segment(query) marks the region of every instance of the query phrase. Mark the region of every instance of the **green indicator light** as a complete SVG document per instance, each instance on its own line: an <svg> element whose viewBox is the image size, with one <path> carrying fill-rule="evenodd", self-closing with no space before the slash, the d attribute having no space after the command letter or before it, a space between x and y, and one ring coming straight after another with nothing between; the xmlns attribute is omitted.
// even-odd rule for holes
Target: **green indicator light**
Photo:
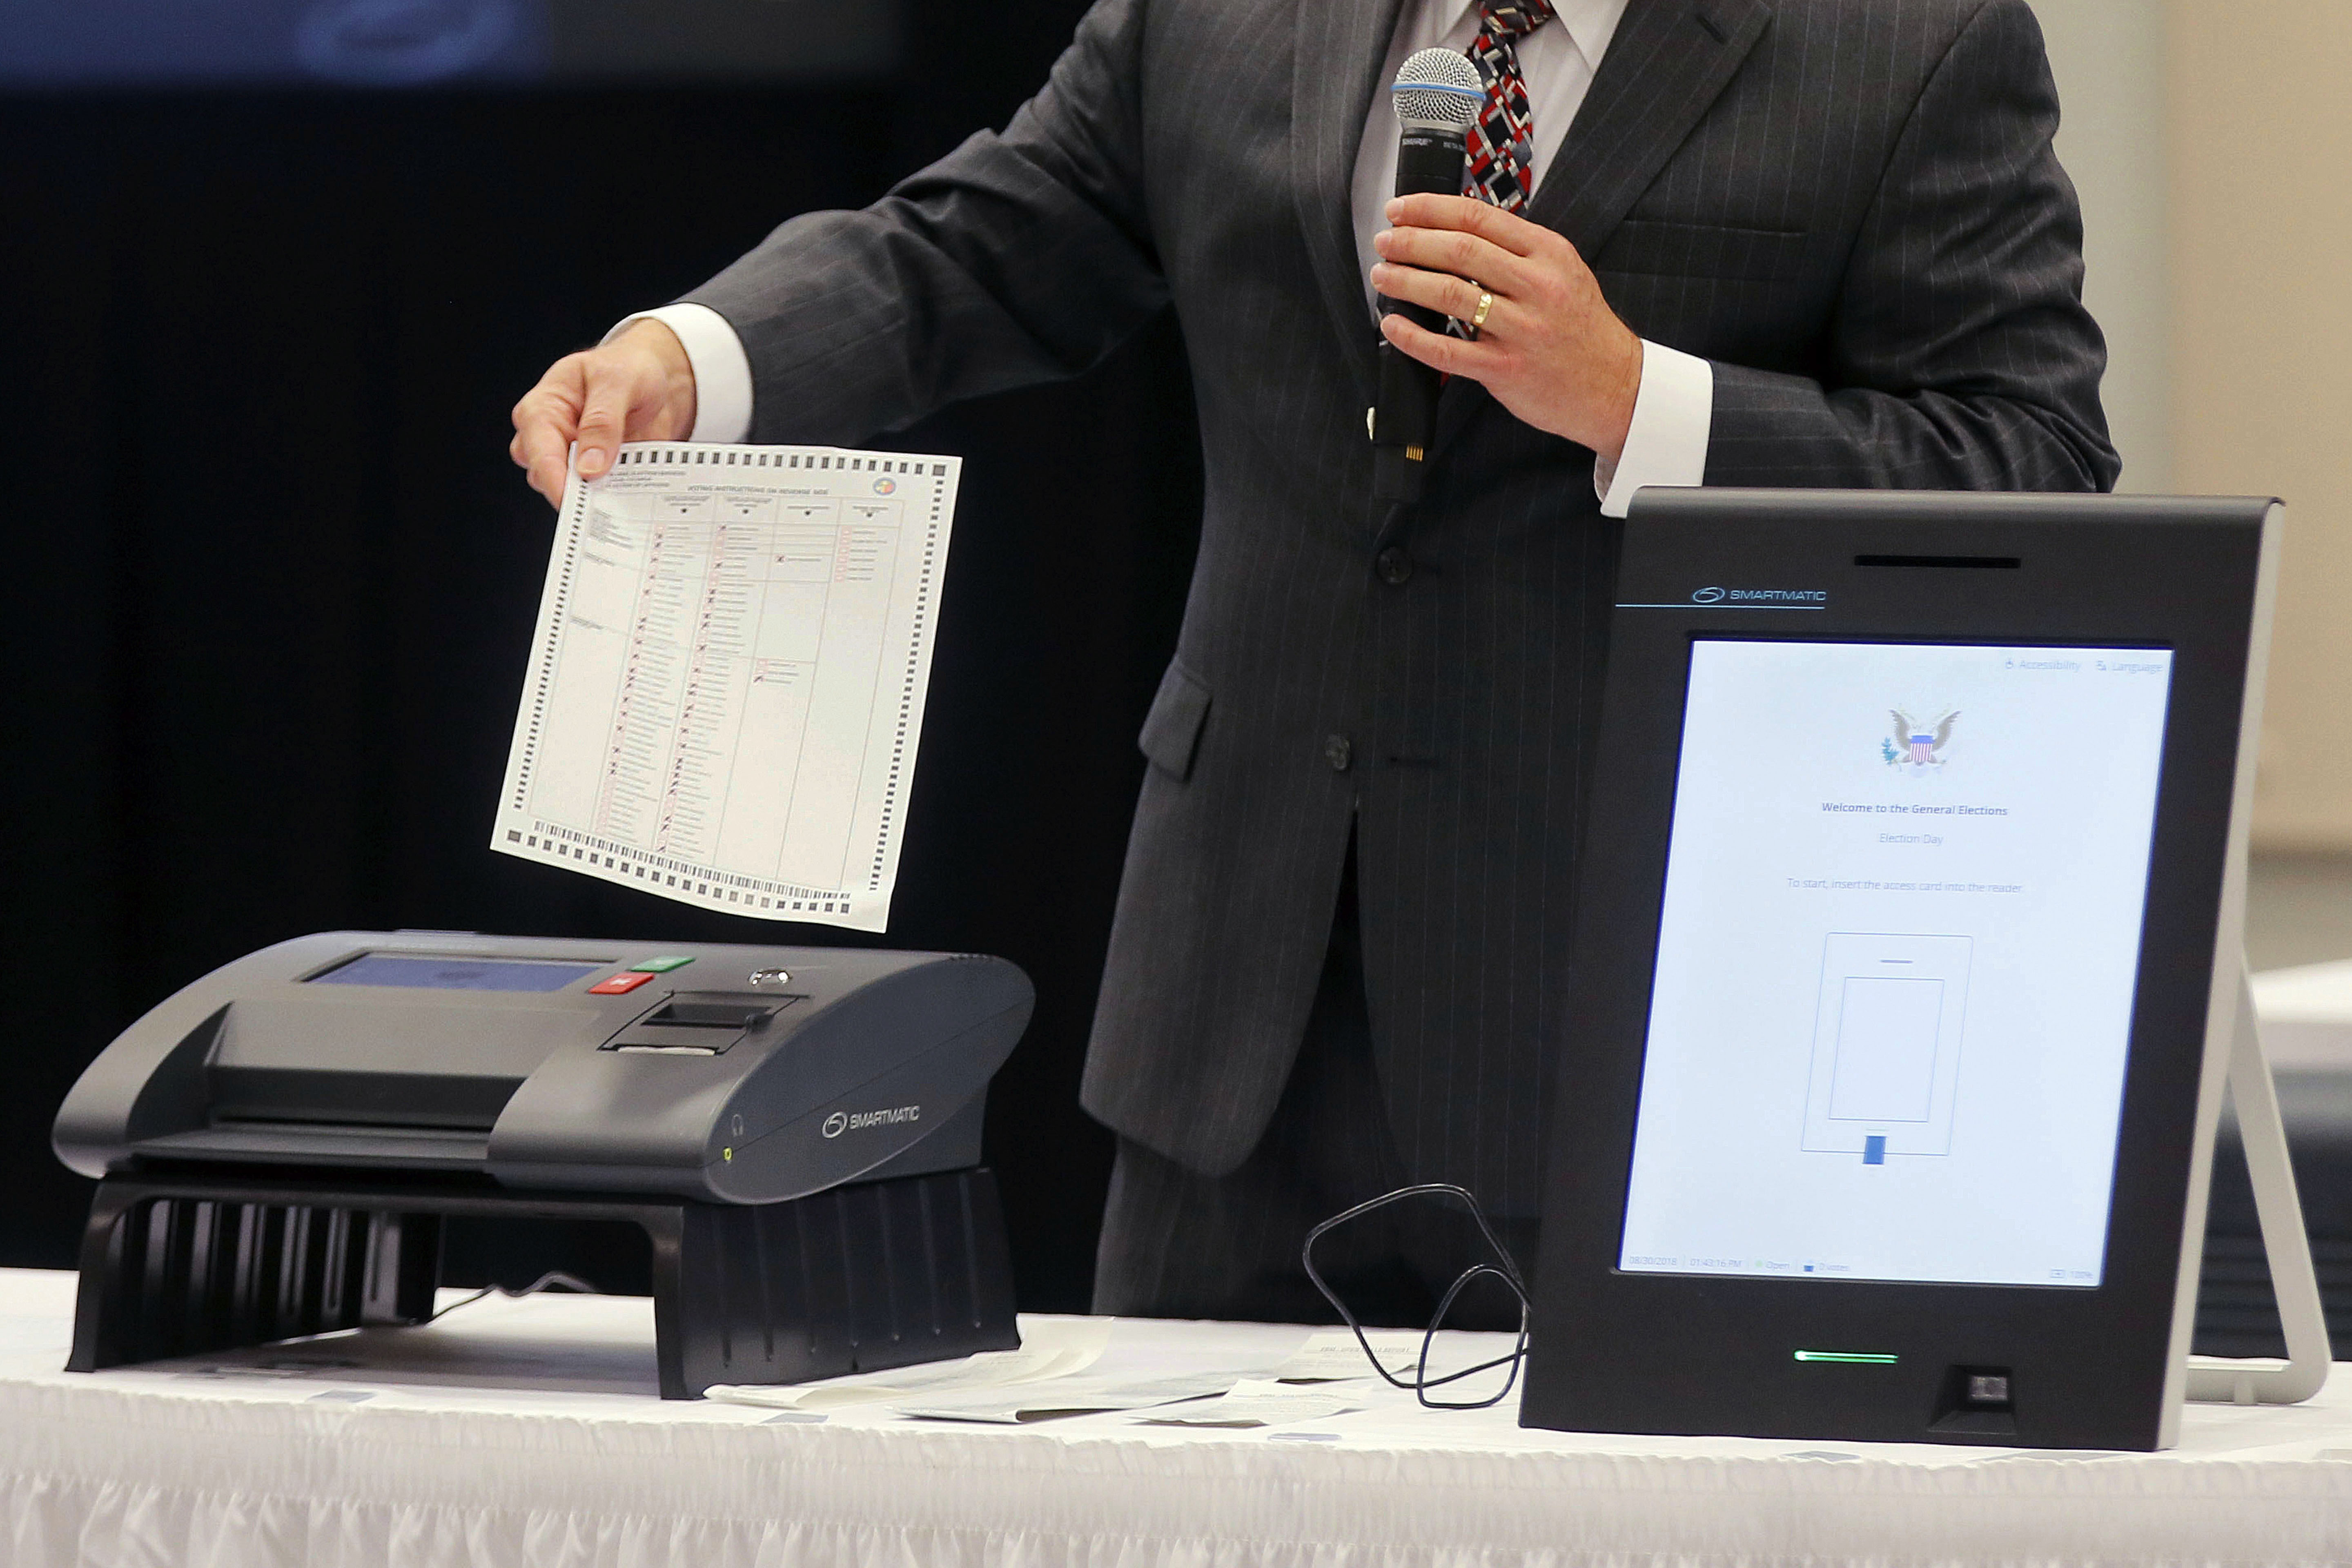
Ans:
<svg viewBox="0 0 2352 1568"><path fill-rule="evenodd" d="M1792 1356L1798 1363L1883 1365L1895 1364L1899 1359L1895 1354L1877 1352L1856 1352L1809 1350L1796 1350Z"/></svg>

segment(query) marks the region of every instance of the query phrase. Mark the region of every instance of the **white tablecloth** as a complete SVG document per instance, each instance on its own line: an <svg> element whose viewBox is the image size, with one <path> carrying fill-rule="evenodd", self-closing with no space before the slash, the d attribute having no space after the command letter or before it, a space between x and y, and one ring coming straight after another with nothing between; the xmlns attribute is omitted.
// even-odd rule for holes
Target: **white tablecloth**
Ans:
<svg viewBox="0 0 2352 1568"><path fill-rule="evenodd" d="M432 1327L331 1336L289 1347L87 1375L63 1373L74 1282L69 1275L0 1270L0 1564L31 1564L613 1565L885 1564L1388 1568L1515 1564L2352 1563L2352 1380L2340 1373L2316 1403L2294 1408L2191 1407L2180 1448L2163 1455L2064 1455L1984 1448L1593 1436L1521 1431L1511 1410L1434 1415L1377 1384L1346 1385L1365 1409L1271 1431L1176 1430L1107 1414L1008 1428L923 1423L862 1407L814 1422L750 1407L656 1398L649 1304L640 1300L549 1297L470 1305ZM1300 1328L1120 1321L1097 1373L1271 1366L1305 1340Z"/></svg>

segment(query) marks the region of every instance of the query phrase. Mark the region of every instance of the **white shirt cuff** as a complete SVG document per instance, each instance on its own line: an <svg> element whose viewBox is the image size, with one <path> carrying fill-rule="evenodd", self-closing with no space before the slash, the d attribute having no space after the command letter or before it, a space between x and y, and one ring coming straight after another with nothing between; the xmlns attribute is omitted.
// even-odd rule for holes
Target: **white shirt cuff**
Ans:
<svg viewBox="0 0 2352 1568"><path fill-rule="evenodd" d="M697 419L688 439L698 442L730 444L744 441L751 430L753 404L752 376L742 343L726 318L702 304L678 303L627 317L604 336L607 341L636 321L651 319L668 326L682 344L696 381Z"/></svg>
<svg viewBox="0 0 2352 1568"><path fill-rule="evenodd" d="M1707 360L1643 340L1643 363L1635 405L1622 453L1612 466L1605 458L1595 461L1594 482L1603 515L1622 519L1635 489L1649 485L1696 487L1703 485L1711 427L1713 392L1712 366Z"/></svg>

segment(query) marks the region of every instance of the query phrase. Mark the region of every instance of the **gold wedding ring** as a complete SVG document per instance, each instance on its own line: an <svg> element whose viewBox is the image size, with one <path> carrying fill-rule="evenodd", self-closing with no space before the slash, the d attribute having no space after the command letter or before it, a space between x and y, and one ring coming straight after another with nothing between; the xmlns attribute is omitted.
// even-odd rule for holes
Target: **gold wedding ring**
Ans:
<svg viewBox="0 0 2352 1568"><path fill-rule="evenodd" d="M1475 311L1468 324L1475 330L1483 330L1494 301L1494 297L1491 292L1482 290Z"/></svg>

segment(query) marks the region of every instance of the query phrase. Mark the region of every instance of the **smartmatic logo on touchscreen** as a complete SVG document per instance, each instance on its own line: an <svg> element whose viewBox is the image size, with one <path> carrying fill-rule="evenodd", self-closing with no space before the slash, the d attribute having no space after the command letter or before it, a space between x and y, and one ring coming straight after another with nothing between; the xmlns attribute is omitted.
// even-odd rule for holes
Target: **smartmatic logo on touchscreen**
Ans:
<svg viewBox="0 0 2352 1568"><path fill-rule="evenodd" d="M1828 604L1828 591L1822 589L1758 588L1709 585L1694 590L1690 595L1690 602L1699 605L1728 604L1749 607L1821 608Z"/></svg>

